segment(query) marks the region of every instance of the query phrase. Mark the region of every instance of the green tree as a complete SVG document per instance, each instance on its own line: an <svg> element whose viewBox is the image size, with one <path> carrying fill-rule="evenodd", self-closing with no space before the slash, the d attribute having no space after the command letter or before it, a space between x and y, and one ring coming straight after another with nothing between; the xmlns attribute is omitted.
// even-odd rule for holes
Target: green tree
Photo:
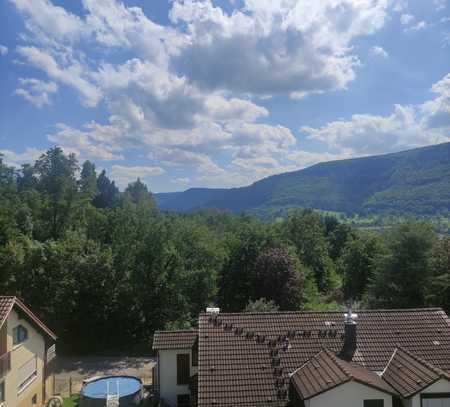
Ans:
<svg viewBox="0 0 450 407"><path fill-rule="evenodd" d="M89 161L85 161L82 166L81 174L79 183L80 187L80 192L82 196L90 201L94 198L97 192L97 177L96 172L95 165Z"/></svg>
<svg viewBox="0 0 450 407"><path fill-rule="evenodd" d="M55 239L62 236L63 232L68 228L72 219L73 212L78 196L78 189L76 175L78 168L77 160L73 154L66 156L61 148L55 147L50 149L37 160L34 166L34 170L38 177L38 183L37 188L43 195L46 202L45 209L43 216L48 226L48 236Z"/></svg>
<svg viewBox="0 0 450 407"><path fill-rule="evenodd" d="M447 236L437 241L433 248L431 256L431 271L428 283L426 285L426 300L428 305L443 307L448 314L450 311L450 237Z"/></svg>
<svg viewBox="0 0 450 407"><path fill-rule="evenodd" d="M244 312L252 313L257 312L274 312L279 310L279 306L276 305L273 300L268 300L264 298L259 298L261 299L254 300L250 300L246 306L244 310Z"/></svg>
<svg viewBox="0 0 450 407"><path fill-rule="evenodd" d="M425 305L426 282L427 284L431 271L431 252L436 236L430 224L417 221L408 221L387 232L388 250L387 254L379 257L373 278L369 288L368 297L369 305L373 307L394 308L405 308Z"/></svg>
<svg viewBox="0 0 450 407"><path fill-rule="evenodd" d="M100 208L112 208L116 207L119 201L120 195L119 189L116 187L115 182L110 180L106 175L105 169L100 174L97 179L97 193L94 198L93 203L95 207Z"/></svg>

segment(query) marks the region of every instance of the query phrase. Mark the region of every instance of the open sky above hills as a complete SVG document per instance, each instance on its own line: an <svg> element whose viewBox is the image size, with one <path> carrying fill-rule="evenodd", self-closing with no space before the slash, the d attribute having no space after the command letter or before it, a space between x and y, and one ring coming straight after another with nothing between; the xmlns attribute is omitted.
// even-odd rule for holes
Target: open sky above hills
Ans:
<svg viewBox="0 0 450 407"><path fill-rule="evenodd" d="M0 3L0 150L9 164L16 165L34 160L48 147L56 144L84 159L92 160L122 186L140 176L154 191L173 191L195 186L227 187L244 185L268 175L294 170L322 161L397 151L450 140L450 0L216 0L128 0L8 0Z"/></svg>

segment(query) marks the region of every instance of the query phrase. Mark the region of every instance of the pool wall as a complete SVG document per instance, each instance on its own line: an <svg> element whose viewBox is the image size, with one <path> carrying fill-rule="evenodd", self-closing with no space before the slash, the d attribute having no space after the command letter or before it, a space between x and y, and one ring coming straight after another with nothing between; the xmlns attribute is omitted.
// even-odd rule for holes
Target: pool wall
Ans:
<svg viewBox="0 0 450 407"><path fill-rule="evenodd" d="M140 379L135 377L127 376L109 376L107 377L103 377L87 383L84 385L81 391L80 403L80 407L106 407L107 401L106 394L102 396L95 396L95 397L85 394L85 390L92 384L101 381L105 382L123 379L133 379L139 382L139 386L138 390L133 392L129 394L125 394L119 397L119 407L134 407L139 404L142 399L142 383Z"/></svg>

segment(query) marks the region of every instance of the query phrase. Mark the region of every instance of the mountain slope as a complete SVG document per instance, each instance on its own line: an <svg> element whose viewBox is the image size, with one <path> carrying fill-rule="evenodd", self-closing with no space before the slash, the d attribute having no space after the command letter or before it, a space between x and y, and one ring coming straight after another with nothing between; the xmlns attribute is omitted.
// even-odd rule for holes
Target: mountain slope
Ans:
<svg viewBox="0 0 450 407"><path fill-rule="evenodd" d="M391 154L321 163L302 170L268 177L245 187L228 189L216 189L198 188L176 193L154 194L158 205L162 209L185 211L202 208L211 208L228 209L235 212L251 209L279 209L291 207L307 207L350 214L359 213L393 213L432 214L445 213L450 210L450 143L437 145Z"/></svg>

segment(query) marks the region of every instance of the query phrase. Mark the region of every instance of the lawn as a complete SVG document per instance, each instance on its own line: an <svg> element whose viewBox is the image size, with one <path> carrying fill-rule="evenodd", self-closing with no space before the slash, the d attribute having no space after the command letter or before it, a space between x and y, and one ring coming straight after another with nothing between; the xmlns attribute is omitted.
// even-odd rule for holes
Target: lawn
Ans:
<svg viewBox="0 0 450 407"><path fill-rule="evenodd" d="M66 399L65 397L63 400L63 407L78 407L79 395L74 395Z"/></svg>

